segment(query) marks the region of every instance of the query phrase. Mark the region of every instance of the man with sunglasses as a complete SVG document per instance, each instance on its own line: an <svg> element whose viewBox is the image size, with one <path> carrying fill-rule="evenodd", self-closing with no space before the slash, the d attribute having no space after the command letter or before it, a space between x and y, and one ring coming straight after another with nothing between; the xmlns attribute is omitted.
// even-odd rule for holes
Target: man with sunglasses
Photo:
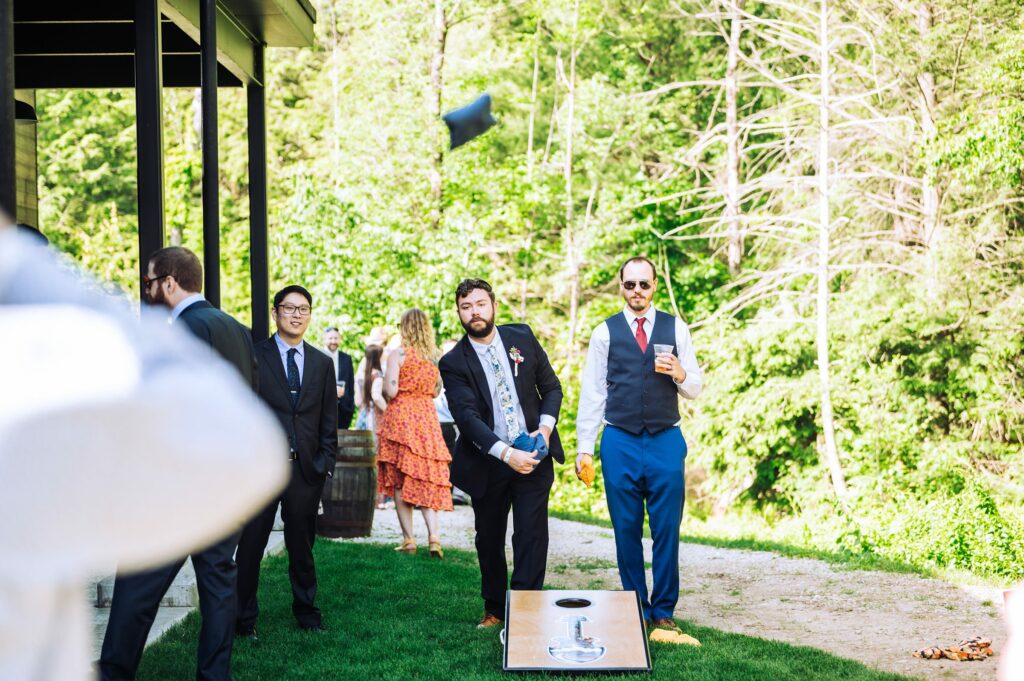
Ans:
<svg viewBox="0 0 1024 681"><path fill-rule="evenodd" d="M620 292L626 302L624 309L601 323L592 333L580 394L577 419L578 455L576 461L577 476L592 460L599 431L604 427L600 448L608 507L615 535L618 568L623 589L638 591L649 628L660 628L682 633L672 618L679 594L679 534L684 498L684 465L687 447L680 429L678 398L696 399L702 388L702 377L686 322L651 306L657 285L654 263L644 257L632 257L619 268ZM648 597L642 543L645 502L653 541L653 589Z"/></svg>
<svg viewBox="0 0 1024 681"><path fill-rule="evenodd" d="M337 389L334 365L328 356L304 340L312 313L312 296L303 286L290 285L277 292L273 300L273 315L277 333L255 346L259 367L259 395L277 417L287 436L289 449L281 454L290 460L291 476L285 491L245 526L238 548L238 608L235 634L255 641L258 612L257 593L261 561L280 504L293 598L292 610L301 631L323 631L321 611L313 604L318 588L312 549L316 534L316 518L325 480L333 474L337 444Z"/></svg>
<svg viewBox="0 0 1024 681"><path fill-rule="evenodd" d="M234 367L246 385L256 389L255 359L250 331L232 317L210 304L202 295L203 269L198 257L185 247L166 247L150 256L147 273L142 282L143 294L150 304L169 308L172 323L182 325ZM135 678L149 632L161 601L186 559L180 558L166 565L140 573L117 575L109 620L98 665L102 681ZM234 633L237 568L234 557L241 530L239 526L221 540L191 556L200 600L202 619L198 652L197 678L205 680L231 680L230 663Z"/></svg>

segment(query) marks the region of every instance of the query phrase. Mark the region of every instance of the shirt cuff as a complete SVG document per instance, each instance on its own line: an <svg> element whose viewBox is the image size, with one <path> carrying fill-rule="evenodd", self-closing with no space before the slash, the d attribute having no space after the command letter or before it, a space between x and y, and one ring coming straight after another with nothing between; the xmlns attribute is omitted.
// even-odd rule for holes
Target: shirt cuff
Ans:
<svg viewBox="0 0 1024 681"><path fill-rule="evenodd" d="M499 440L490 448L491 449L487 452L491 455L500 460L501 455L507 445L503 441Z"/></svg>
<svg viewBox="0 0 1024 681"><path fill-rule="evenodd" d="M688 374L686 379L682 382L678 382L673 379L679 393L684 397L688 399L694 399L699 393L702 387L700 381L694 379Z"/></svg>
<svg viewBox="0 0 1024 681"><path fill-rule="evenodd" d="M557 421L555 417L547 414L541 414L539 422L539 426L546 426L553 431Z"/></svg>
<svg viewBox="0 0 1024 681"><path fill-rule="evenodd" d="M591 440L579 439L577 449L578 454L585 454L594 455L596 440Z"/></svg>

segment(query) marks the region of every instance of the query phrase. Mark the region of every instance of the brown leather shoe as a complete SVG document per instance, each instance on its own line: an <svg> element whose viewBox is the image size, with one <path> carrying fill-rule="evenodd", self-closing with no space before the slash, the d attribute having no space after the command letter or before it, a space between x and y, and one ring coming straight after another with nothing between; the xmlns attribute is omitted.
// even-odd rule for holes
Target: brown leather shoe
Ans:
<svg viewBox="0 0 1024 681"><path fill-rule="evenodd" d="M674 620L670 618L651 619L650 628L655 630L659 629L673 632L679 634L683 634L682 630Z"/></svg>
<svg viewBox="0 0 1024 681"><path fill-rule="evenodd" d="M505 623L501 619L490 613L485 613L485 615L476 627L479 629L487 629L497 626L501 626Z"/></svg>

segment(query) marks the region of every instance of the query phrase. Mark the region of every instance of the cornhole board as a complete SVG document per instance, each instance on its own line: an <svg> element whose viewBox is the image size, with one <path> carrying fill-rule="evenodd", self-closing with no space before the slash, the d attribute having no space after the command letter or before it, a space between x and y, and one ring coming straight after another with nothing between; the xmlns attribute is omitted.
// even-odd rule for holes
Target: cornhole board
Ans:
<svg viewBox="0 0 1024 681"><path fill-rule="evenodd" d="M651 661L640 601L636 591L556 590L530 591L510 591L506 601L503 671L552 671L582 673L591 672L651 672Z"/></svg>

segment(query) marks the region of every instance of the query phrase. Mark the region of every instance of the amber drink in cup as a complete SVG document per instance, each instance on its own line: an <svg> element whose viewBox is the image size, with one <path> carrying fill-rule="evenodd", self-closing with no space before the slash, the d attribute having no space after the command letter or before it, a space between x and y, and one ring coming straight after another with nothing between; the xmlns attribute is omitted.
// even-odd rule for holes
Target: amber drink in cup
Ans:
<svg viewBox="0 0 1024 681"><path fill-rule="evenodd" d="M674 347L669 344L654 344L655 358L655 370L659 373L669 373L668 369L664 369L657 363L657 356L663 354L672 354Z"/></svg>

